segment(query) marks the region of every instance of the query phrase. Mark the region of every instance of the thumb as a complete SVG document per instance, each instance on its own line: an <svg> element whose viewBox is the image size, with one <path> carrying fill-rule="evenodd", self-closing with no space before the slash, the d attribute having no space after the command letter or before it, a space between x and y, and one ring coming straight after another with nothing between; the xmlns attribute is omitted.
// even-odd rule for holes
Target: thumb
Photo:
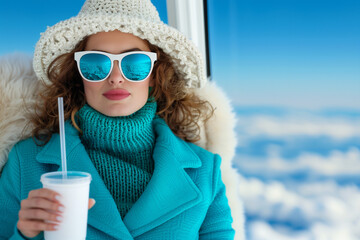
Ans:
<svg viewBox="0 0 360 240"><path fill-rule="evenodd" d="M95 199L90 198L89 200L88 209L90 209L94 206L96 202Z"/></svg>

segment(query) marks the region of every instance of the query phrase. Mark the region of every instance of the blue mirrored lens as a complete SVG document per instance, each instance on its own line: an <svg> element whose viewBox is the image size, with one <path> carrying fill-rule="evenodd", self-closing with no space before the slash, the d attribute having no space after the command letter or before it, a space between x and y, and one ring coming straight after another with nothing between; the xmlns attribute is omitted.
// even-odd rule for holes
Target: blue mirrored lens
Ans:
<svg viewBox="0 0 360 240"><path fill-rule="evenodd" d="M101 54L95 53L90 53L81 57L80 62L80 69L82 74L85 78L89 80L96 81L102 80L107 76L110 71L111 67L111 60L106 56Z"/></svg>
<svg viewBox="0 0 360 240"><path fill-rule="evenodd" d="M151 61L150 57L144 54L136 53L137 54L132 54L127 56L122 59L121 63L121 67L122 71L126 78L130 79L128 80L139 81L144 80L148 75L150 71L151 67Z"/></svg>

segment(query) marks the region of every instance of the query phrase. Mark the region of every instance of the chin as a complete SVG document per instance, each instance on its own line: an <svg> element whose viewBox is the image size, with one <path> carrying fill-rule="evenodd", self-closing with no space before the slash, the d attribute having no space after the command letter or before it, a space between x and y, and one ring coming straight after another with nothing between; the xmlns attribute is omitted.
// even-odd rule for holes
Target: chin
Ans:
<svg viewBox="0 0 360 240"><path fill-rule="evenodd" d="M107 116L114 117L128 116L132 114L138 110L139 109L133 109L125 108L122 106L114 106L108 109L104 109L102 112L103 114Z"/></svg>
<svg viewBox="0 0 360 240"><path fill-rule="evenodd" d="M143 105L138 106L138 105L131 104L127 103L126 104L117 102L109 104L97 104L96 107L92 107L95 109L99 112L107 116L111 117L115 117L128 116L134 113L140 109Z"/></svg>
<svg viewBox="0 0 360 240"><path fill-rule="evenodd" d="M128 116L132 114L131 112L115 110L116 111L111 111L101 112L105 115L111 117L115 117Z"/></svg>

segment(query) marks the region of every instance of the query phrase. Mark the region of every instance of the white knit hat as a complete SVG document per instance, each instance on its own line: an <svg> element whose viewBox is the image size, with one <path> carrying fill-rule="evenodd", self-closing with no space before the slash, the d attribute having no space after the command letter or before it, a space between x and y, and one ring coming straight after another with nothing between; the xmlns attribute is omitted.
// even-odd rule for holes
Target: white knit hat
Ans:
<svg viewBox="0 0 360 240"><path fill-rule="evenodd" d="M119 30L123 32L132 34L146 40L159 47L172 58L173 64L177 73L186 83L187 87L192 88L198 88L203 86L206 81L205 70L203 64L203 60L196 46L181 33L177 30L165 24L160 20L159 15L156 9L152 4L150 0L87 0L84 4L78 15L67 20L62 21L53 26L48 28L41 36L40 40L37 42L34 54L33 64L35 72L38 78L46 83L50 83L46 73L49 65L58 56L71 51L76 45L80 41L85 37L100 32L107 31Z"/></svg>

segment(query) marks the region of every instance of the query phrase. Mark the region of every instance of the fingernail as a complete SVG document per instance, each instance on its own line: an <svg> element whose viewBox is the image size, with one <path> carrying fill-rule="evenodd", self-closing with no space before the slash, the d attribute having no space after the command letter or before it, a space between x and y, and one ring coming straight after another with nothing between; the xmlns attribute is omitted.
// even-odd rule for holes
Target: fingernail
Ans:
<svg viewBox="0 0 360 240"><path fill-rule="evenodd" d="M58 209L60 212L64 212L65 208L63 206L59 206Z"/></svg>
<svg viewBox="0 0 360 240"><path fill-rule="evenodd" d="M56 200L60 201L61 200L61 196L60 195L56 195L55 198Z"/></svg>
<svg viewBox="0 0 360 240"><path fill-rule="evenodd" d="M61 222L63 219L63 217L59 216L56 217L57 221Z"/></svg>
<svg viewBox="0 0 360 240"><path fill-rule="evenodd" d="M93 204L95 205L96 201L95 199L91 199L93 200Z"/></svg>
<svg viewBox="0 0 360 240"><path fill-rule="evenodd" d="M59 229L59 225L55 225L52 227L56 230L58 230Z"/></svg>

